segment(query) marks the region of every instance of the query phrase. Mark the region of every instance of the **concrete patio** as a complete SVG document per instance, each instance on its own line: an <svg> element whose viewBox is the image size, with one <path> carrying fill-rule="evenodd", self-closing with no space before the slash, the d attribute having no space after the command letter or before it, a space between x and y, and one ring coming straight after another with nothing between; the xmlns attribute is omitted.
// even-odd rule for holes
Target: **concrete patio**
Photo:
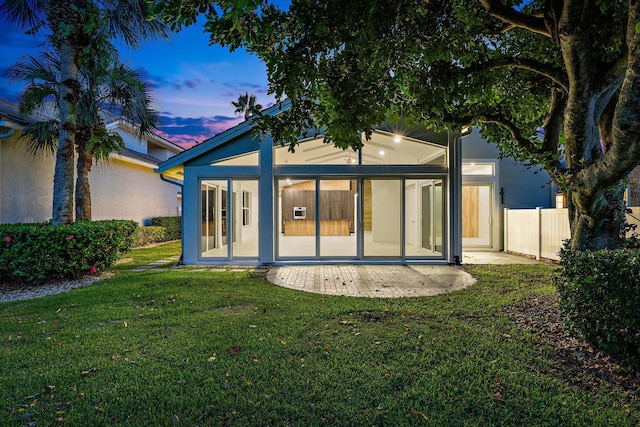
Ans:
<svg viewBox="0 0 640 427"><path fill-rule="evenodd" d="M323 265L271 267L267 273L267 279L278 286L303 291L322 294L361 297L401 298L406 297L431 296L462 289L475 283L475 279L460 267L444 265L443 266L419 265L408 266L398 265ZM469 252L462 260L467 264L534 264L540 261L514 255L496 252Z"/></svg>

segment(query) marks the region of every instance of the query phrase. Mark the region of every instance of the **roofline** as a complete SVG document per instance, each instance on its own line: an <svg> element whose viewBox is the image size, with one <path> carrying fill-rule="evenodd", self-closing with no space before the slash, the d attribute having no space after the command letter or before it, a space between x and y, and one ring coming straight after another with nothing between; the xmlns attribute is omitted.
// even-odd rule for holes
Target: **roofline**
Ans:
<svg viewBox="0 0 640 427"><path fill-rule="evenodd" d="M127 156L126 154L116 153L112 153L110 156L111 158L125 162L134 164L152 169L156 170L157 164L153 163Z"/></svg>
<svg viewBox="0 0 640 427"><path fill-rule="evenodd" d="M211 149L223 144L234 138L251 130L255 125L256 117L252 116L247 120L212 137L195 146L172 157L159 165L155 172L160 173L165 172L172 168L182 164L205 153ZM290 107L290 100L277 103L265 110L260 114L272 116Z"/></svg>
<svg viewBox="0 0 640 427"><path fill-rule="evenodd" d="M166 148L178 150L178 152L182 152L186 150L182 147L155 133L149 133L144 137L153 139L162 145ZM106 125L106 127L110 128L118 126L127 126L135 129L138 127L121 117L118 117L117 119Z"/></svg>
<svg viewBox="0 0 640 427"><path fill-rule="evenodd" d="M4 118L0 120L0 127L6 127L12 129L14 129L20 131L24 130L25 126L20 124L15 121L8 118ZM2 117L1 114L0 117Z"/></svg>

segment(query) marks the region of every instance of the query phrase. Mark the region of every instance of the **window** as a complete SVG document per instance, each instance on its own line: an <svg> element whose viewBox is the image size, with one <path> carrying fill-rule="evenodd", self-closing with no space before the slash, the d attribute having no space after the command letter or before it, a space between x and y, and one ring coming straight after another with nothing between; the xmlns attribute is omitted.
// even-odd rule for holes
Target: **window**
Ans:
<svg viewBox="0 0 640 427"><path fill-rule="evenodd" d="M248 191L242 191L242 226L251 226L251 212L250 208L251 202L251 193Z"/></svg>
<svg viewBox="0 0 640 427"><path fill-rule="evenodd" d="M495 176L494 164L492 163L462 163L462 175L491 176Z"/></svg>

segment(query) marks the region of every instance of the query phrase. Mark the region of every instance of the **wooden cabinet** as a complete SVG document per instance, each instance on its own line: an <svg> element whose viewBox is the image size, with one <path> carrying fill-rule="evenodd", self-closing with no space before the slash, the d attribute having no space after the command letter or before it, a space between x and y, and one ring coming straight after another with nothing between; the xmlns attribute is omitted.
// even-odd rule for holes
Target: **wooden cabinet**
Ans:
<svg viewBox="0 0 640 427"><path fill-rule="evenodd" d="M316 220L284 220L284 232L285 236L314 236L316 233ZM321 236L350 236L350 220L326 220L320 222L320 232Z"/></svg>
<svg viewBox="0 0 640 427"><path fill-rule="evenodd" d="M282 190L282 228L286 236L302 235L306 236L315 235L316 207L316 192L312 190L296 188ZM321 235L329 236L336 235L348 235L354 231L354 214L355 210L354 191L350 190L321 190L319 195L320 209L320 221ZM293 215L294 207L306 207L306 220L294 219Z"/></svg>

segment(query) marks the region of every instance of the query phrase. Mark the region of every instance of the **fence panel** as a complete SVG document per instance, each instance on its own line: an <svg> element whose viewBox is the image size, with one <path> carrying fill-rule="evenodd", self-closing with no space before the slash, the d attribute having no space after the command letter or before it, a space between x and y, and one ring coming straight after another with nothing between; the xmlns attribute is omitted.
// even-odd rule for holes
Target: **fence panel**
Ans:
<svg viewBox="0 0 640 427"><path fill-rule="evenodd" d="M539 237L539 219L537 209L519 209L515 210L505 210L506 223L505 238L505 251L509 251L538 257Z"/></svg>
<svg viewBox="0 0 640 427"><path fill-rule="evenodd" d="M568 209L541 209L541 241L540 257L556 260L560 259L558 254L565 240L570 238L570 231L568 215Z"/></svg>
<svg viewBox="0 0 640 427"><path fill-rule="evenodd" d="M568 214L568 209L537 209L505 209L504 217L505 221L504 250L533 256L556 260L560 259L558 254L565 240L570 238L570 230ZM640 234L640 207L633 207L631 215L626 215L628 223L637 225L635 232Z"/></svg>

